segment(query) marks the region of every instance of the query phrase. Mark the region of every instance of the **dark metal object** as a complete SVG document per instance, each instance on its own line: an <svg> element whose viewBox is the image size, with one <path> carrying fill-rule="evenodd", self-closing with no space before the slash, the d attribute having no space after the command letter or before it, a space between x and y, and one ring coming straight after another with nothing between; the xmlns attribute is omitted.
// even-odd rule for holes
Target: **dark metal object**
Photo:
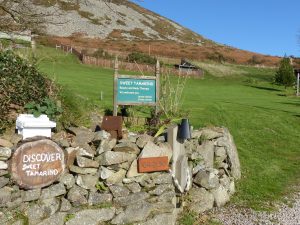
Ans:
<svg viewBox="0 0 300 225"><path fill-rule="evenodd" d="M122 127L123 121L121 116L104 116L101 127L101 129L106 131L109 132L112 136L112 138L121 139L123 135L122 134Z"/></svg>
<svg viewBox="0 0 300 225"><path fill-rule="evenodd" d="M182 140L190 139L191 137L191 132L190 125L188 119L182 119L181 124L179 126L178 138Z"/></svg>

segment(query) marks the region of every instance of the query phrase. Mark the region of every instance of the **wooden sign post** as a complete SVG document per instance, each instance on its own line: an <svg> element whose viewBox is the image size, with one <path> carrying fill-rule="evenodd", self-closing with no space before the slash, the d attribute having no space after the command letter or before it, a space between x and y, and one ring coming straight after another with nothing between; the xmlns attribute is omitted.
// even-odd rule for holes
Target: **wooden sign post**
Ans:
<svg viewBox="0 0 300 225"><path fill-rule="evenodd" d="M143 76L121 75L118 74L118 61L117 58L115 62L114 85L114 106L113 115L117 116L118 105L139 105L156 106L156 113L158 112L159 100L159 91L160 87L159 86L160 70L159 61L157 61L155 72L155 76Z"/></svg>
<svg viewBox="0 0 300 225"><path fill-rule="evenodd" d="M28 142L20 146L15 152L12 158L11 167L11 172L13 180L20 186L26 189L42 188L49 185L58 180L59 176L64 172L65 168L65 159L63 150L55 143L49 139L37 140L39 141Z"/></svg>

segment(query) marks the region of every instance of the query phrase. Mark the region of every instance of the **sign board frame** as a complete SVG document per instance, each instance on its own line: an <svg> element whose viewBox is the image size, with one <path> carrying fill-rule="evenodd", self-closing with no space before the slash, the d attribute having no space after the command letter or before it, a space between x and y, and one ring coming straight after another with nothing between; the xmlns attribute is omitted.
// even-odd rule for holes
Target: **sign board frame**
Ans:
<svg viewBox="0 0 300 225"><path fill-rule="evenodd" d="M116 58L115 63L114 84L114 98L113 103L114 101L114 106L113 115L117 117L118 106L121 105L131 105L135 106L139 105L146 106L155 106L156 112L157 113L158 112L159 102L159 97L160 91L159 93L160 87L160 68L159 61L157 61L155 69L155 76L146 76L126 75L119 75L118 72L118 61ZM155 82L155 93L152 92L152 95L155 95L155 101L148 101L150 102L144 101L137 101L139 100L133 101L120 101L118 98L119 88L118 84L120 79L127 79L125 80L131 82L144 81L148 81ZM136 94L138 100L138 94ZM138 88L140 87L136 87L134 88ZM153 98L153 96L150 97Z"/></svg>

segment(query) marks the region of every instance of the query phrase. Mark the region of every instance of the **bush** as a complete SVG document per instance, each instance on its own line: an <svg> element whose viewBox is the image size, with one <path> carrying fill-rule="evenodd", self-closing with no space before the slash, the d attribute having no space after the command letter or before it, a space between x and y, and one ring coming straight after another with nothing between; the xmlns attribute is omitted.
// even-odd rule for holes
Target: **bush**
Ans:
<svg viewBox="0 0 300 225"><path fill-rule="evenodd" d="M30 64L29 62L21 58L9 50L4 52L0 52L0 130L4 129L5 126L10 123L16 119L16 115L23 110L24 105L29 102L41 102L44 98L48 96L47 91L47 80L42 74L38 72L35 66Z"/></svg>
<svg viewBox="0 0 300 225"><path fill-rule="evenodd" d="M279 68L278 69L275 75L275 83L280 85L284 85L285 87L292 86L295 82L295 77L293 68L288 57L284 57L280 62Z"/></svg>
<svg viewBox="0 0 300 225"><path fill-rule="evenodd" d="M157 60L156 59L155 57L152 57L143 53L135 52L132 53L128 55L128 60L129 62L133 62L145 64L155 65Z"/></svg>

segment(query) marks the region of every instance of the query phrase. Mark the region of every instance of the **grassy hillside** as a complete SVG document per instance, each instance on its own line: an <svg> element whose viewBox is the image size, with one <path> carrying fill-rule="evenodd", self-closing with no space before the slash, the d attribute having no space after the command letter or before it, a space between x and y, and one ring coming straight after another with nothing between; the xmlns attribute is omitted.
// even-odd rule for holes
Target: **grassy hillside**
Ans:
<svg viewBox="0 0 300 225"><path fill-rule="evenodd" d="M213 71L204 79L188 79L184 94L183 108L190 110L190 117L192 124L195 128L212 125L228 127L234 138L239 152L242 168L242 178L237 187L237 193L234 199L237 204L257 208L266 208L270 206L269 202L280 199L283 195L299 178L300 158L300 133L300 101L292 95L293 89L286 90L270 84L274 71L270 69L236 66L229 65L215 66L221 72L231 76L219 77L212 76ZM102 108L112 107L113 71L82 65L74 58L53 49L43 49L39 68L61 84L65 85L73 92L74 96L80 98L84 102L89 102ZM104 99L100 102L100 94L102 90Z"/></svg>

